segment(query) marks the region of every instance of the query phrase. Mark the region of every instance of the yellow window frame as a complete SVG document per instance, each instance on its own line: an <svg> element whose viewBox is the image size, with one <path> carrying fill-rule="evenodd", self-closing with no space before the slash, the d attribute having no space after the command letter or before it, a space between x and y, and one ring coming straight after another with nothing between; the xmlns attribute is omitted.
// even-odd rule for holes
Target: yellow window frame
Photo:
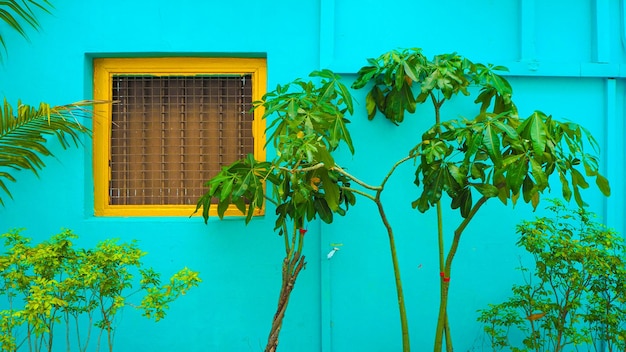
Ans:
<svg viewBox="0 0 626 352"><path fill-rule="evenodd" d="M112 101L112 76L122 74L142 74L158 76L167 76L172 75L183 76L206 75L252 75L252 101L259 101L266 92L267 72L266 58L209 58L187 57L170 57L168 58L100 58L94 59L93 95L95 100ZM93 161L94 183L94 215L99 216L189 216L195 211L195 205L111 205L109 199L109 182L111 178L109 163L111 151L111 132L112 110L111 104L99 104L94 108L93 127ZM265 160L265 122L262 117L265 110L261 107L254 110L252 129L254 140L254 156L256 160ZM241 216L241 212L232 204L226 212L226 216ZM213 216L218 214L216 205L212 205L209 214ZM256 210L256 215L261 215L264 209ZM200 211L194 215L201 215Z"/></svg>

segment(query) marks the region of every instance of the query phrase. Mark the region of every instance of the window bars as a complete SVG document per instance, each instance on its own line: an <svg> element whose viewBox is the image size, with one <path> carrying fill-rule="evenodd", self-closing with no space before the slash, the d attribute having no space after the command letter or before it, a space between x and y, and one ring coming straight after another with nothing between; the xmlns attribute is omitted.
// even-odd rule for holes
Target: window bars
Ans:
<svg viewBox="0 0 626 352"><path fill-rule="evenodd" d="M252 129L252 75L212 75L177 76L123 75L112 76L112 99L118 103L112 105L111 128L109 201L111 205L192 205L205 191L202 184L216 174L221 168L254 151L254 143Z"/></svg>

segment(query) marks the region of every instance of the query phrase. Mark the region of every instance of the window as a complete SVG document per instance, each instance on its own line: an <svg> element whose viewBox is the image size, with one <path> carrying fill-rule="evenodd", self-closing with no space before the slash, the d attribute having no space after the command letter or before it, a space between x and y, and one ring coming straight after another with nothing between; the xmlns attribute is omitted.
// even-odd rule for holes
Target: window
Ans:
<svg viewBox="0 0 626 352"><path fill-rule="evenodd" d="M216 174L221 168L250 153L258 160L264 160L264 125L260 109L251 112L253 101L260 100L265 91L266 81L266 59L151 58L103 59L94 59L94 99L115 102L98 106L94 118L94 186L95 216L189 216L195 209L197 200L205 192L204 183ZM227 214L240 214L234 206Z"/></svg>

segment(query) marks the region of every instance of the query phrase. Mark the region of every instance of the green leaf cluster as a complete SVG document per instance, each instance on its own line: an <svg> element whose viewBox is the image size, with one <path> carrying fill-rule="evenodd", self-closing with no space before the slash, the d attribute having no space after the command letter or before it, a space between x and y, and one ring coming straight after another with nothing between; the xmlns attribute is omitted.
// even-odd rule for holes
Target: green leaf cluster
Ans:
<svg viewBox="0 0 626 352"><path fill-rule="evenodd" d="M608 196L610 192L608 181L599 173L597 157L584 151L585 144L589 144L597 151L597 144L591 135L580 125L570 122L560 122L538 110L526 119L520 119L507 113L496 114L492 112L481 113L472 120L451 120L436 125L422 135L422 140L410 153L421 161L416 170L415 185L422 186L419 198L412 205L423 213L439 201L444 191L451 199L452 209L458 209L464 218L468 216L473 205L472 190L481 197L497 198L505 205L510 199L514 204L520 199L536 208L540 200L540 194L550 187L548 178L553 174L557 174L562 185L561 189L563 197L569 201L573 196L579 207L584 205L580 190L590 187L585 177L592 177L603 194Z"/></svg>
<svg viewBox="0 0 626 352"><path fill-rule="evenodd" d="M574 210L567 209L560 201L552 201L552 205L548 208L553 215L521 223L517 228L520 238L517 244L531 254L534 260L534 269L522 268L526 284L513 286L511 297L503 303L492 305L487 309L480 311L479 321L485 324L485 331L491 340L494 351L509 348L513 351L562 351L569 346L580 348L585 346L590 347L593 342L604 341L608 351L624 351L626 332L626 312L624 305L626 298L626 273L625 248L622 237L594 220L594 215L581 208ZM512 346L507 335L512 328L524 332L523 346Z"/></svg>
<svg viewBox="0 0 626 352"><path fill-rule="evenodd" d="M366 104L370 120L379 111L395 124L403 122L405 112L414 113L416 105L430 100L435 108L435 124L422 135L420 142L409 154L419 160L414 183L422 188L420 196L411 205L423 213L439 201L444 191L451 199L451 207L459 210L464 219L468 217L475 202L472 189L481 197L490 198L498 197L505 205L510 199L514 205L520 197L536 209L542 192L549 188L548 178L556 171L561 182L563 197L569 201L573 196L578 205L584 205L580 190L589 187L586 177L592 177L603 194L610 195L609 182L599 173L597 158L583 149L588 143L596 154L599 146L589 132L578 124L558 121L538 110L522 120L512 99L512 88L507 79L495 72L508 70L504 67L475 63L455 53L437 55L431 60L427 59L420 49L393 50L367 62L371 64L361 69L352 88L362 88L371 82ZM459 94L470 95L470 86L479 87L478 94L474 101L479 107L477 115L472 119L440 121L440 110L444 103Z"/></svg>
<svg viewBox="0 0 626 352"><path fill-rule="evenodd" d="M373 83L366 97L366 106L369 119L373 119L377 112L381 112L385 117L395 124L399 124L404 121L405 112L414 113L417 105L431 99L439 108L444 101L460 93L467 96L471 94L468 89L472 84L481 87L475 103L480 103L483 113L492 104L495 113L516 110L511 100L512 89L508 81L493 71L506 71L505 67L499 66L476 64L456 53L436 55L431 61L418 48L394 50L384 54L377 58L368 60L369 65L361 68L352 87L358 89L365 87L369 82Z"/></svg>
<svg viewBox="0 0 626 352"><path fill-rule="evenodd" d="M332 154L343 142L352 153L354 148L347 126L349 122L345 115L353 112L353 102L349 91L339 77L327 69L310 74L316 81L305 81L298 79L286 85L278 85L275 90L266 94L261 101L255 102L255 108L264 108L263 118L272 120L267 129L267 143L274 146L277 156L273 161L258 161L251 155L228 166L205 184L210 190L199 200L196 210L203 209L203 218L207 221L211 204L217 203L218 216L223 217L230 204L234 204L246 217L246 222L250 221L255 211L262 208L265 200L269 200L276 205L276 229L281 228L288 219L295 220L297 228L317 217L328 223L332 222L334 212L343 215L350 205L355 203L355 196L344 187L349 186L346 177L335 171L335 162ZM265 191L269 181L272 192Z"/></svg>
<svg viewBox="0 0 626 352"><path fill-rule="evenodd" d="M140 260L146 253L140 250L135 242L121 244L114 240L106 240L97 244L94 249L77 249L72 241L79 237L67 229L46 241L32 246L30 238L21 235L19 230L3 234L5 252L0 258L0 294L7 299L8 308L0 311L0 347L4 350L17 350L21 345L40 346L38 350L52 351L54 330L57 323L63 323L67 331L78 331L77 344L79 351L89 349L92 326L100 328L100 335L106 334L108 347L112 349L116 317L121 309L129 305L143 311L144 316L158 320L163 318L169 303L192 287L197 286L200 281L196 273L186 268L175 274L167 285L160 285L159 274L150 268L144 268ZM128 298L141 291L146 292L140 305L133 305ZM86 327L79 324L85 319L90 323ZM100 337L95 345L100 346ZM135 279L139 273L139 284Z"/></svg>

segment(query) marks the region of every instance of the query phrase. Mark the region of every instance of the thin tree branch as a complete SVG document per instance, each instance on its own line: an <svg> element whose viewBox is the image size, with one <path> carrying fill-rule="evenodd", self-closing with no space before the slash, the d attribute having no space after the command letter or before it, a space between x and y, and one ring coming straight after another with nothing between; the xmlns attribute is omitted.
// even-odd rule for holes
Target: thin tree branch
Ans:
<svg viewBox="0 0 626 352"><path fill-rule="evenodd" d="M344 175L363 187L367 189L374 190L382 190L382 186L372 186L367 184L349 173L337 165L335 165L332 169Z"/></svg>

